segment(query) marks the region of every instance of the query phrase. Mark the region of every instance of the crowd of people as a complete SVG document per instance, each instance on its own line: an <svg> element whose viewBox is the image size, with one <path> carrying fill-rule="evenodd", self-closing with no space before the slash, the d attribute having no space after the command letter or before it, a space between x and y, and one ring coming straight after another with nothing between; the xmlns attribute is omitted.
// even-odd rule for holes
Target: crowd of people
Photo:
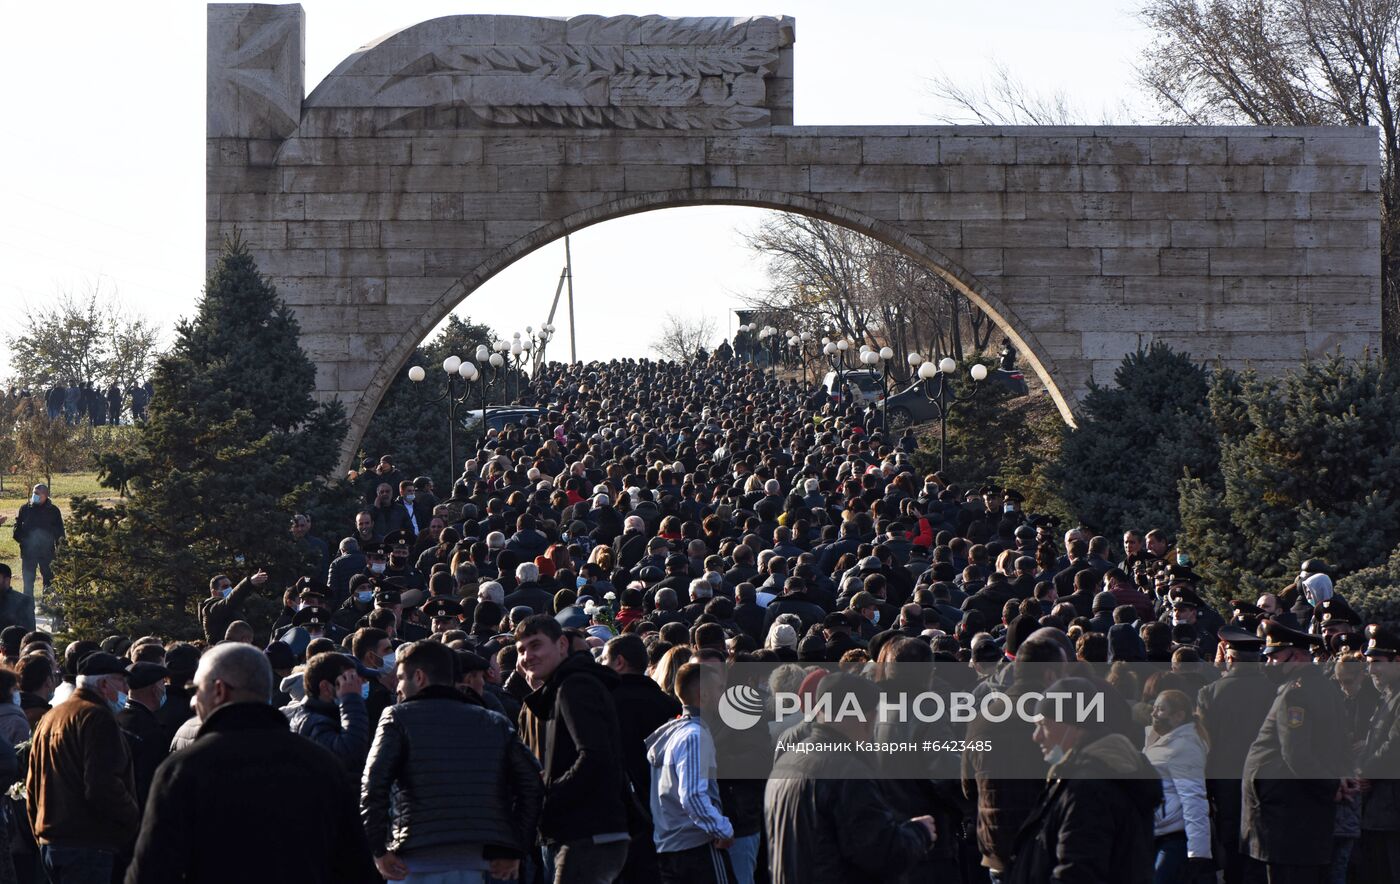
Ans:
<svg viewBox="0 0 1400 884"><path fill-rule="evenodd" d="M914 433L883 439L873 413L722 356L702 366L631 360L542 367L529 386L539 417L485 432L446 489L379 456L352 475L364 501L352 524L318 527L298 513L289 530L310 564L292 586L273 586L267 572L213 574L198 613L204 642L168 642L157 636L84 636L61 647L31 623L6 621L0 687L16 699L0 709L0 780L16 783L6 807L15 850L0 854L0 882L338 882L904 882L1386 882L1400 880L1400 787L1386 776L1400 752L1400 639L1384 624L1368 623L1335 592L1326 562L1309 559L1280 591L1212 607L1188 556L1160 529L1113 538L1026 512L1015 488L957 485L913 468ZM1038 721L973 721L944 735L1019 760L1016 776L973 749L931 757L927 777L890 776L863 754L814 762L805 751L774 752L769 729L741 733L719 726L714 714L736 665L772 665L760 692L797 691L814 711L782 725L785 745L898 734L898 724L831 717L832 698L873 711L894 668L927 664L931 685L1107 697L1106 721L1081 722L1044 709ZM721 777L719 756L771 753L768 779ZM249 598L282 596L282 611L266 634L245 620Z"/></svg>
<svg viewBox="0 0 1400 884"><path fill-rule="evenodd" d="M61 383L35 392L26 387L9 387L0 394L0 408L9 415L27 401L34 399L50 420L64 419L69 424L88 423L93 426L118 425L125 419L134 422L144 421L153 391L152 383L131 384L125 388L113 382L105 388L86 382L69 382L66 386Z"/></svg>

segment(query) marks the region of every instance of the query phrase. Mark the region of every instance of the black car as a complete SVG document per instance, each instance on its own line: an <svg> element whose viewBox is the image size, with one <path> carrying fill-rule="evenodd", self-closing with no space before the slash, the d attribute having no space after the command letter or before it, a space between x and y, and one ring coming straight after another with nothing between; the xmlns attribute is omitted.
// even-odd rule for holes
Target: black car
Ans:
<svg viewBox="0 0 1400 884"><path fill-rule="evenodd" d="M876 406L888 411L888 427L891 432L900 431L913 424L936 420L938 416L936 406L930 402L924 392L924 382L916 381L908 387L884 400ZM1029 390L1022 372L1017 369L1009 370L997 369L989 372L986 383L1003 386L1015 397L1026 395Z"/></svg>

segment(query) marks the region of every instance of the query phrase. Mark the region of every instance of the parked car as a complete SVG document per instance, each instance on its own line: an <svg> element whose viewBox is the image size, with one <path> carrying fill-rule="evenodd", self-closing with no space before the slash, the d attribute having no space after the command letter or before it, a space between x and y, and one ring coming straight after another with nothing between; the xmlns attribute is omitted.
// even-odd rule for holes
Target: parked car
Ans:
<svg viewBox="0 0 1400 884"><path fill-rule="evenodd" d="M512 405L488 408L486 423L488 429L503 430L507 424L522 425L531 419L536 422L545 415L545 410L538 408ZM483 413L481 409L473 409L461 414L461 426L468 431L480 431Z"/></svg>
<svg viewBox="0 0 1400 884"><path fill-rule="evenodd" d="M916 381L903 390L890 396L879 403L879 407L887 412L888 427L891 432L902 431L910 425L936 420L938 416L936 406L929 401L924 391L924 382ZM1028 394L1028 386L1021 371L997 369L989 372L985 383L998 385L1007 389L1014 398Z"/></svg>
<svg viewBox="0 0 1400 884"><path fill-rule="evenodd" d="M847 390L838 389L837 373L833 371L826 374L821 385L828 395L837 401L842 401L846 392L853 389L858 391L858 404L863 404L873 401L880 401L884 394L882 375L877 371L865 369L847 371L842 374Z"/></svg>

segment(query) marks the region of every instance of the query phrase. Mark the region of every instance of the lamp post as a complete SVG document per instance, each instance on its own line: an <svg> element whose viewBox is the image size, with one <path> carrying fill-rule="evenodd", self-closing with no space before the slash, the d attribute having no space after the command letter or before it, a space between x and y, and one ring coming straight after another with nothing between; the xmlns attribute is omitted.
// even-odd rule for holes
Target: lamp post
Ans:
<svg viewBox="0 0 1400 884"><path fill-rule="evenodd" d="M771 372L775 381L777 376L777 362L779 349L778 344L780 333L776 327L769 325L761 329L758 335L760 342L765 343L768 347Z"/></svg>
<svg viewBox="0 0 1400 884"><path fill-rule="evenodd" d="M457 412L458 406L466 403L470 393L470 383L480 374L473 363L452 354L443 361L442 368L446 375L447 388L443 395L438 397L435 401L447 403L448 424L449 457L452 471L457 469L457 457L455 445L455 433L458 417ZM412 383L422 383L426 378L426 372L422 366L413 366L408 371L408 377ZM463 382L460 396L455 388L455 382L459 378Z"/></svg>
<svg viewBox="0 0 1400 884"><path fill-rule="evenodd" d="M977 363L971 366L969 374L974 384L972 391L963 397L952 391L950 380L957 367L956 361L950 355L937 362L918 360L917 373L923 384L922 391L929 402L936 408L940 426L940 472L946 468L946 421L954 406L972 400L980 388L980 384L987 376L987 366ZM915 364L914 354L910 355L910 365Z"/></svg>
<svg viewBox="0 0 1400 884"><path fill-rule="evenodd" d="M756 323L741 324L736 330L736 342L740 334L745 335L745 350L750 363L754 362L752 334L757 327Z"/></svg>
<svg viewBox="0 0 1400 884"><path fill-rule="evenodd" d="M823 352L828 358L835 374L836 388L843 404L845 400L846 394L844 377L846 371L849 367L847 361L847 353L851 345L851 341L844 339L834 340L823 339Z"/></svg>
<svg viewBox="0 0 1400 884"><path fill-rule="evenodd" d="M521 384L520 380L523 372L523 366L533 346L532 340L528 338L522 338L521 332L515 332L512 339L503 355L508 354L514 364L515 378L515 395L512 402L518 404L521 395Z"/></svg>
<svg viewBox="0 0 1400 884"><path fill-rule="evenodd" d="M882 372L882 399L887 400L889 396L890 363L894 356L893 348L885 347L878 350L862 345L862 351L859 357L862 363L872 368L879 367ZM888 440L888 422L887 409L882 408L882 435Z"/></svg>
<svg viewBox="0 0 1400 884"><path fill-rule="evenodd" d="M555 327L551 323L547 323L535 334L530 326L526 326L526 335L531 344L531 377L535 375L544 361L545 350L555 331Z"/></svg>

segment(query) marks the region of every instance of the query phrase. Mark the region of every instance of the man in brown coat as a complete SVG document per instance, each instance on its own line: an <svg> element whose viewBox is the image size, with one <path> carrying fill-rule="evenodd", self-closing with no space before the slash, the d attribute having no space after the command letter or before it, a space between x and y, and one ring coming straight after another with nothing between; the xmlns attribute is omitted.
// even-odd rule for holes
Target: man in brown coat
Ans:
<svg viewBox="0 0 1400 884"><path fill-rule="evenodd" d="M130 845L139 827L140 811L136 801L131 757L115 717L119 695L128 689L123 661L111 655L97 651L81 661L74 695L44 716L33 734L27 774L28 814L49 877L56 884L105 884L110 881L116 854Z"/></svg>

